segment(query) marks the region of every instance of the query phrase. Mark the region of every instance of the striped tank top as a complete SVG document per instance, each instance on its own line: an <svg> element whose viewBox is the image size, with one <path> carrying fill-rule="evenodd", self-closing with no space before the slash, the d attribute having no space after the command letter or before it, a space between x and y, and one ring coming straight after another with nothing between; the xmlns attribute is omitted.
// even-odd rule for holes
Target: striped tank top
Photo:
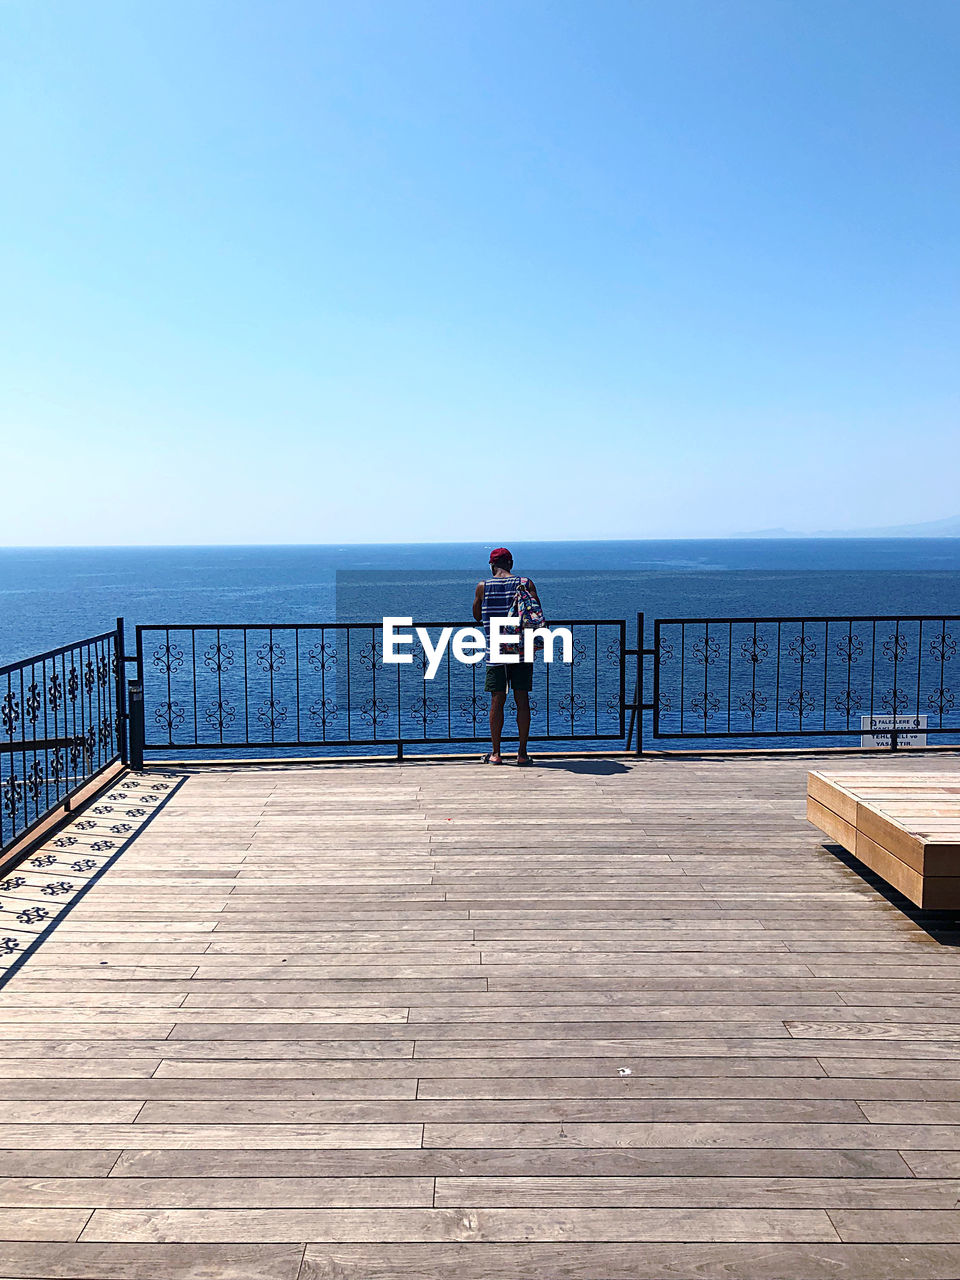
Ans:
<svg viewBox="0 0 960 1280"><path fill-rule="evenodd" d="M490 660L490 632L489 621L491 617L501 617L510 615L512 606L520 580L515 574L508 576L496 576L484 581L484 591L482 607L482 620L487 646L487 665L491 665Z"/></svg>

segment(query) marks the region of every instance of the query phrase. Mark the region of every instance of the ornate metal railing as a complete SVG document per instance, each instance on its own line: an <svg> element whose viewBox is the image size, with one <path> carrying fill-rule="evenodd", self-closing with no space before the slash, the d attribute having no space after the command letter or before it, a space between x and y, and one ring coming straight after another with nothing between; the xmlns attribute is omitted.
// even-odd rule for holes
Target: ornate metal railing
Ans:
<svg viewBox="0 0 960 1280"><path fill-rule="evenodd" d="M960 617L954 616L662 619L654 623L653 737L713 739L839 737L862 734L889 725L895 729L891 745L896 746L898 734L915 729L934 735L960 735Z"/></svg>
<svg viewBox="0 0 960 1280"><path fill-rule="evenodd" d="M121 757L124 740L123 706L122 621L118 620L117 629L0 668L0 855L28 835L40 822Z"/></svg>
<svg viewBox="0 0 960 1280"><path fill-rule="evenodd" d="M467 746L488 740L484 665L464 665L445 653L434 680L426 679L426 657L417 645L409 666L384 663L380 623L259 625L138 626L135 656L123 656L123 619L113 630L0 669L0 854L6 851L111 764L129 759L136 766L145 750L158 756L177 756L336 754L386 746L402 756L406 746L434 752L449 744ZM642 613L634 636L623 619L555 621L573 633L573 662L546 664L538 659L531 699L531 741L590 748L613 745L639 751L680 739L701 747L736 738L741 746L774 738L779 747L818 737L824 746L892 728L891 747L914 728L950 745L960 742L960 616L662 619L655 621L652 647L646 647ZM136 663L136 678L125 686L124 665ZM512 716L507 716L505 741L516 736ZM444 623L430 623L426 629L435 637Z"/></svg>
<svg viewBox="0 0 960 1280"><path fill-rule="evenodd" d="M392 665L383 662L381 624L137 626L137 671L142 690L142 744L148 751L221 753L243 748L266 748L272 754L291 754L294 748L349 749L390 744L400 756L406 746L479 743L486 740L489 696L483 693L485 666L459 663L447 651L433 680L427 680L424 652L415 644L412 664ZM551 626L570 627L573 639L573 662L536 663L531 703L531 741L598 742L625 739L626 624L624 620L551 621ZM424 624L435 642L439 629L459 623ZM517 735L508 715L504 740Z"/></svg>

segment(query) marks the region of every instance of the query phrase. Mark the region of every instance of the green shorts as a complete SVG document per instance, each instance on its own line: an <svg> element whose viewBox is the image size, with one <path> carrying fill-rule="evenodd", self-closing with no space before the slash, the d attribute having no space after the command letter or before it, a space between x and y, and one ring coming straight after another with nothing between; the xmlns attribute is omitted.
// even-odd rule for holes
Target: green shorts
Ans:
<svg viewBox="0 0 960 1280"><path fill-rule="evenodd" d="M529 692L532 688L533 668L533 663L520 663L503 665L488 665L486 669L486 675L484 688L487 693L505 692L508 684L515 691Z"/></svg>

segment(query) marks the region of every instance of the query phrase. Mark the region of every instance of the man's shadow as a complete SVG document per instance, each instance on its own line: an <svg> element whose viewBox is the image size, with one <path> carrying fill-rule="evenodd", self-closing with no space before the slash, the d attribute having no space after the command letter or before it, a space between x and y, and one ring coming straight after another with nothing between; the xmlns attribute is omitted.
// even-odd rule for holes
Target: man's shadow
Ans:
<svg viewBox="0 0 960 1280"><path fill-rule="evenodd" d="M552 758L538 758L536 762L537 767L541 769L557 769L578 774L591 775L611 775L629 772L629 767L620 761L605 759L572 759L568 760Z"/></svg>

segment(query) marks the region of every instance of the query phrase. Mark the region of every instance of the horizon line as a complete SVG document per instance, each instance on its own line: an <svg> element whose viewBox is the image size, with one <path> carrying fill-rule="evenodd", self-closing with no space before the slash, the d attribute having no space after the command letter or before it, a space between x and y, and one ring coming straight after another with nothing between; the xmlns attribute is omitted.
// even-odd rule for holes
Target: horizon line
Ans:
<svg viewBox="0 0 960 1280"><path fill-rule="evenodd" d="M395 547L476 546L483 548L496 546L498 541L485 539L436 539L428 540L393 541L275 542L92 543L22 544L0 544L0 553L12 551L228 549L304 548ZM779 536L759 533L755 534L648 536L640 538L523 538L511 540L516 546L600 544L627 544L691 542L761 542L765 544L816 541L873 542L878 541L919 542L958 541L960 534L826 533L790 533Z"/></svg>

